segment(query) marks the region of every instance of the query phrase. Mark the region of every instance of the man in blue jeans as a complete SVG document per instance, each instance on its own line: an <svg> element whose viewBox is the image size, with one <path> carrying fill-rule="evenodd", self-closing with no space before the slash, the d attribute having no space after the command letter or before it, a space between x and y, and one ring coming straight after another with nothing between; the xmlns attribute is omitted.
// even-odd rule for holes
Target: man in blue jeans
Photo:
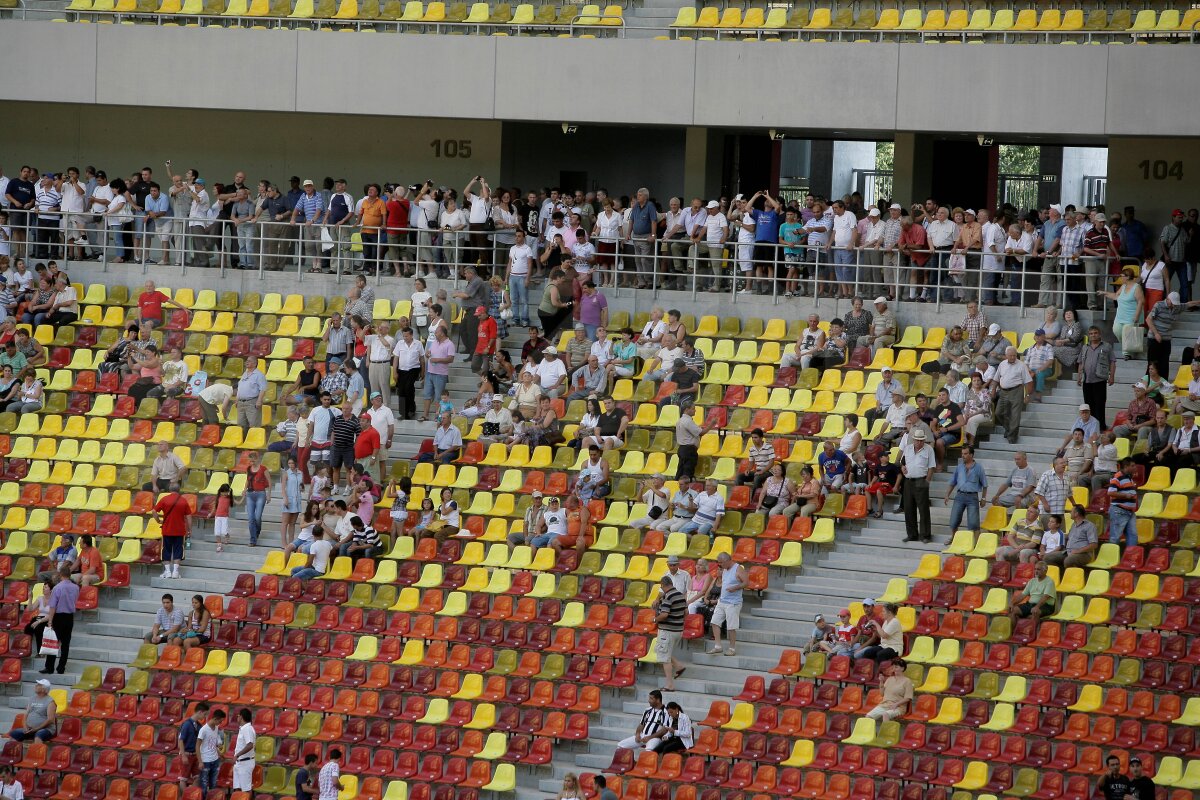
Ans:
<svg viewBox="0 0 1200 800"><path fill-rule="evenodd" d="M325 574L328 570L333 545L325 535L325 531L321 525L316 525L313 530L313 541L309 548L308 559L306 565L302 567L297 567L292 570L291 576L305 581Z"/></svg>
<svg viewBox="0 0 1200 800"><path fill-rule="evenodd" d="M1135 513L1137 505L1137 487L1132 477L1132 460L1128 458L1120 460L1118 470L1109 481L1107 491L1109 502L1109 540L1120 545L1124 534L1124 547L1131 547L1137 545L1138 539Z"/></svg>
<svg viewBox="0 0 1200 800"><path fill-rule="evenodd" d="M987 476L981 465L974 460L974 452L972 446L963 446L962 451L962 458L955 469L944 500L945 504L949 504L951 493L957 490L949 524L952 533L958 530L965 510L967 519L967 527L978 534L980 527L980 519L979 510L986 498Z"/></svg>

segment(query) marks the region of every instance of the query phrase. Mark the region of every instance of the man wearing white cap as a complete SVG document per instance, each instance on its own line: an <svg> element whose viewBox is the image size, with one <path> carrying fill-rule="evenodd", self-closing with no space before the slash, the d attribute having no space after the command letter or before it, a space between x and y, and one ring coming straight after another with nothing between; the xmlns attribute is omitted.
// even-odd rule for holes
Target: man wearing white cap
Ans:
<svg viewBox="0 0 1200 800"><path fill-rule="evenodd" d="M542 350L543 359L533 370L544 395L552 399L562 396L566 392L568 375L565 367L558 357L558 349L553 346L548 346Z"/></svg>
<svg viewBox="0 0 1200 800"><path fill-rule="evenodd" d="M729 221L720 209L720 201L710 200L706 206L706 214L701 222L693 230L693 238L698 241L703 237L704 249L700 250L702 260L706 260L708 273L713 278L702 288L707 291L716 291L719 285L723 264L725 243L729 233ZM698 263L696 273L700 275L700 268Z"/></svg>
<svg viewBox="0 0 1200 800"><path fill-rule="evenodd" d="M54 737L57 723L56 716L56 701L48 696L52 685L48 679L40 679L35 682L34 697L27 706L24 718L24 727L14 728L9 735L15 741L22 742L31 737L45 743Z"/></svg>
<svg viewBox="0 0 1200 800"><path fill-rule="evenodd" d="M514 425L511 411L503 405L505 398L502 394L493 394L490 399L490 407L485 416L479 441L486 446L498 442L505 441L512 434Z"/></svg>
<svg viewBox="0 0 1200 800"><path fill-rule="evenodd" d="M906 394L902 384L894 378L892 368L886 366L881 372L881 378L874 394L876 405L874 409L868 409L865 413L869 428L876 419L884 417L887 413L888 408L892 403L893 394L899 393L903 401Z"/></svg>
<svg viewBox="0 0 1200 800"><path fill-rule="evenodd" d="M902 486L902 503L904 510L906 530L905 542L918 541L931 542L929 477L936 465L934 449L928 445L926 434L922 428L915 428L910 441L901 447L901 469L904 479Z"/></svg>
<svg viewBox="0 0 1200 800"><path fill-rule="evenodd" d="M888 307L889 300L885 295L879 295L873 302L875 310L872 319L870 332L858 338L855 347L870 347L873 355L880 348L892 347L896 339L897 322L895 314Z"/></svg>
<svg viewBox="0 0 1200 800"><path fill-rule="evenodd" d="M1160 376L1169 376L1170 356L1172 350L1171 329L1180 310L1185 306L1190 307L1200 305L1200 300L1182 304L1179 292L1170 292L1165 299L1155 303L1146 316L1147 337L1147 362L1157 365Z"/></svg>
<svg viewBox="0 0 1200 800"><path fill-rule="evenodd" d="M1137 436L1143 438L1140 431L1145 428L1153 427L1156 423L1156 415L1159 408L1158 404L1149 397L1146 384L1140 381L1133 385L1134 398L1127 408L1128 419L1126 423L1114 426L1113 431L1119 439L1130 436Z"/></svg>
<svg viewBox="0 0 1200 800"><path fill-rule="evenodd" d="M697 230L702 229L707 215L707 211L701 198L695 197L688 208L684 209L679 215L677 223L679 227L678 233L674 236L668 226L667 237L670 241L669 248L671 255L675 257L674 268L677 274L687 274L692 271L690 260L696 251L698 240ZM687 281L682 279L676 288L686 288Z"/></svg>
<svg viewBox="0 0 1200 800"><path fill-rule="evenodd" d="M864 293L880 288L886 291L886 285L883 280L881 266L883 262L883 245L885 230L885 224L881 218L880 210L874 206L869 209L866 217L859 221L859 245L860 281Z"/></svg>

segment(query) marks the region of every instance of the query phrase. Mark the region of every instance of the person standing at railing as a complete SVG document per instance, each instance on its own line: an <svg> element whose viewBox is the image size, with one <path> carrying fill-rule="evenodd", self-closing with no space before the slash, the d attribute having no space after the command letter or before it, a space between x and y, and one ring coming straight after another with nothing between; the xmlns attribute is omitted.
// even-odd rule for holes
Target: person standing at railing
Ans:
<svg viewBox="0 0 1200 800"><path fill-rule="evenodd" d="M827 249L831 249L837 287L837 296L841 299L851 299L858 280L857 268L855 264L858 241L857 219L847 210L843 200L836 200L831 204L832 214L832 229Z"/></svg>
<svg viewBox="0 0 1200 800"><path fill-rule="evenodd" d="M974 209L965 209L963 213L963 222L958 229L958 235L951 252L965 257L965 273L962 280L963 289L957 293L957 299L969 298L972 294L971 290L976 289L979 283L980 255L983 247L982 226Z"/></svg>
<svg viewBox="0 0 1200 800"><path fill-rule="evenodd" d="M10 179L5 189L11 229L12 253L13 257L26 255L26 243L33 209L35 204L35 186L31 178L34 170L28 166L21 166L18 177Z"/></svg>
<svg viewBox="0 0 1200 800"><path fill-rule="evenodd" d="M1057 204L1051 204L1047 211L1047 219L1041 224L1041 243L1039 250L1043 256L1038 301L1034 308L1053 307L1057 302L1057 296L1062 288L1059 277L1056 273L1061 269L1057 258L1051 257L1051 253L1056 251L1061 234L1066 224L1062 218L1061 207Z"/></svg>
<svg viewBox="0 0 1200 800"><path fill-rule="evenodd" d="M161 192L161 188L157 182L151 182L149 190L143 202L143 248L138 257L145 263L150 264L160 263L152 260L154 241L158 239L161 263L170 263L169 250L171 233L170 208L169 198Z"/></svg>
<svg viewBox="0 0 1200 800"><path fill-rule="evenodd" d="M81 260L83 256L83 249L77 243L83 235L83 213L86 206L85 187L79 182L79 169L71 166L58 187L61 197L60 207L63 213L62 230L66 257Z"/></svg>
<svg viewBox="0 0 1200 800"><path fill-rule="evenodd" d="M643 289L649 286L646 279L655 269L656 265L653 259L657 234L658 210L654 203L650 201L648 189L639 187L635 200L630 208L630 218L626 241L632 246L634 256L636 288Z"/></svg>
<svg viewBox="0 0 1200 800"><path fill-rule="evenodd" d="M527 244L524 231L517 229L514 234L515 238L513 246L508 249L507 269L505 278L508 286L513 315L513 324L519 326L528 326L531 320L528 304L528 288L531 270L534 260L533 249Z"/></svg>
<svg viewBox="0 0 1200 800"><path fill-rule="evenodd" d="M929 221L926 230L929 249L937 250L927 283L936 288L936 296L943 302L950 300L950 290L947 288L953 284L948 272L950 253L958 237L958 226L949 217L949 208L942 206L936 209L935 218Z"/></svg>
<svg viewBox="0 0 1200 800"><path fill-rule="evenodd" d="M236 191L228 219L236 233L237 245L237 269L253 269L255 265L256 223L260 215L255 211L255 204L250 201L248 192L245 188L241 188Z"/></svg>
<svg viewBox="0 0 1200 800"><path fill-rule="evenodd" d="M901 219L902 232L897 244L898 254L910 264L907 273L909 301L930 302L928 287L925 283L925 273L924 268L930 257L928 241L925 229L909 215L903 215Z"/></svg>
<svg viewBox="0 0 1200 800"><path fill-rule="evenodd" d="M370 183L365 188L365 196L356 204L354 224L361 225L361 237L363 248L362 272L374 274L382 268L382 255L381 238L387 212L386 203L381 197L382 189L378 183Z"/></svg>
<svg viewBox="0 0 1200 800"><path fill-rule="evenodd" d="M281 194L277 185L268 185L266 195L261 205L260 228L263 239L263 267L268 270L279 270L283 268L284 259L290 248L291 237L288 222L292 208Z"/></svg>
<svg viewBox="0 0 1200 800"><path fill-rule="evenodd" d="M340 262L343 255L343 250L349 239L348 227L354 223L354 200L347 190L347 181L343 178L339 178L334 183L332 191L329 195L326 205L325 225L329 228L334 243L328 259L321 257L322 269L326 271L335 271L334 262Z"/></svg>
<svg viewBox="0 0 1200 800"><path fill-rule="evenodd" d="M410 236L410 215L412 204L408 198L410 189L403 185L397 185L388 197L385 204L386 216L385 228L388 248L387 253L395 277L413 275L414 252Z"/></svg>
<svg viewBox="0 0 1200 800"><path fill-rule="evenodd" d="M1093 223L1092 227L1084 234L1083 246L1085 282L1089 309L1099 308L1100 304L1098 298L1106 287L1107 263L1116 254L1102 213Z"/></svg>
<svg viewBox="0 0 1200 800"><path fill-rule="evenodd" d="M491 208L490 217L494 230L493 238L494 248L493 266L498 273L503 273L510 250L516 243L515 233L520 228L517 208L512 201L513 195L511 191L499 187L496 193L500 200ZM530 245L530 255L535 257L534 248ZM592 230L590 224L587 229Z"/></svg>
<svg viewBox="0 0 1200 800"><path fill-rule="evenodd" d="M438 220L438 225L441 230L441 247L445 262L451 266L451 275L457 275L460 267L468 263L469 256L464 246L467 241L468 216L464 210L459 208L454 197L446 196ZM476 266L475 272L480 272ZM475 266L472 260L471 266Z"/></svg>
<svg viewBox="0 0 1200 800"><path fill-rule="evenodd" d="M477 174L463 189L462 196L465 204L469 204L469 212L467 216L467 226L469 230L469 242L471 251L464 261L484 266L483 272L489 275L492 260L490 256L488 239L486 233L486 224L492 214L492 191L486 180ZM476 194L471 191L478 184L480 191Z"/></svg>
<svg viewBox="0 0 1200 800"><path fill-rule="evenodd" d="M764 189L751 196L746 202L746 213L754 220L754 247L753 254L755 285L747 278L746 290L754 290L761 294L770 293L770 284L775 276L780 225L782 220L783 204L769 194L769 190ZM758 207L758 198L762 198L762 208Z"/></svg>
<svg viewBox="0 0 1200 800"><path fill-rule="evenodd" d="M867 214L858 224L858 247L859 269L861 284L858 291L859 295L867 295L888 289L883 274L883 249L887 225L881 218L880 208L872 206Z"/></svg>
<svg viewBox="0 0 1200 800"><path fill-rule="evenodd" d="M1194 276L1190 272L1186 259L1186 251L1191 239L1192 233L1185 224L1185 216L1183 211L1177 208L1172 211L1170 223L1163 228L1160 237L1163 259L1167 264L1170 275L1178 277L1179 291L1182 302L1187 303L1191 298L1191 283Z"/></svg>
<svg viewBox="0 0 1200 800"><path fill-rule="evenodd" d="M296 225L299 218L301 250L299 254L301 258L308 257L310 265L309 272L321 272L320 244L321 240L319 227L325 215L320 196L317 194L314 182L310 178L303 181L303 193L293 208L289 220L289 224Z"/></svg>
<svg viewBox="0 0 1200 800"><path fill-rule="evenodd" d="M186 243L186 238L188 231L188 223L192 202L191 191L185 183L182 176L174 173L171 177L172 182L167 191L170 203L171 219L166 225L171 235L171 250L174 255L170 258L164 258L164 264L172 266L181 266L185 263ZM171 162L166 162L169 170Z"/></svg>
<svg viewBox="0 0 1200 800"><path fill-rule="evenodd" d="M982 253L980 272L981 300L984 305L997 305L997 296L996 287L1001 284L1005 260L1004 251L1007 240L1007 232L1001 221L992 221L988 210L984 209L979 212Z"/></svg>
<svg viewBox="0 0 1200 800"><path fill-rule="evenodd" d="M208 267L208 252L211 248L206 234L210 221L211 202L205 186L206 182L203 178L196 177L186 186L191 200L188 215L189 250L191 254L193 267ZM189 175L193 175L195 171L189 170Z"/></svg>
<svg viewBox="0 0 1200 800"><path fill-rule="evenodd" d="M1063 306L1077 310L1087 307L1091 299L1082 297L1084 286L1082 278L1080 257L1083 250L1085 231L1082 225L1083 216L1070 213L1064 216L1065 223L1053 248L1047 248L1047 255L1058 255L1058 269L1064 281L1063 288L1066 294L1066 302Z"/></svg>

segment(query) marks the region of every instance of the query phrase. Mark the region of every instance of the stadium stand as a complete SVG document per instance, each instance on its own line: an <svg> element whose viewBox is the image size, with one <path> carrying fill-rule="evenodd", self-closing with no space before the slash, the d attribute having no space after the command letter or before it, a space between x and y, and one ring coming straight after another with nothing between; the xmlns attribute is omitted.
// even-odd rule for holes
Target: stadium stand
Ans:
<svg viewBox="0 0 1200 800"><path fill-rule="evenodd" d="M1107 755L1116 755L1123 774L1134 755L1168 800L1181 800L1200 788L1197 614L1195 471L1182 467L1138 472L1137 545L1121 549L1105 535L1107 494L1079 487L1070 492L1102 534L1096 561L1051 572L1061 601L1040 624L1006 614L1033 569L994 559L1001 535L1019 520L999 505L981 509L980 531L950 531L945 507L933 510L937 545L901 545L899 515L870 518L864 496L832 491L810 516L765 515L740 475L750 463L753 431L762 428L789 480L819 461L822 441L841 441L851 417L874 409L883 366L899 375L911 398L942 385L925 367L939 359L950 326L906 324L904 305L894 347L848 349L826 367L779 367L783 351L802 335L804 299L785 316L755 318L687 313L678 320L706 361L694 411L666 403L679 387L649 379L646 360L604 399L630 419L623 446L604 451L613 491L587 501L581 549L510 545L535 497L576 493L587 456L569 445L588 410L584 400L551 400L562 434L532 446L489 443L486 419L454 415L463 450L451 463L432 463L429 425L401 424L386 476L412 482L403 515L409 530L418 525L424 499L449 489L460 521L450 536L390 537L393 496L370 496L367 521L383 536L380 558L332 557L320 578L292 577L307 558L269 545L283 504L268 503L266 540L251 550L237 520L233 544L220 554L209 537L222 485L245 495L252 450L278 476L282 397L310 357L326 371L325 325L346 297L219 291L186 281L158 289L179 304L149 336L159 349L180 348L190 373L233 382L257 356L267 381L261 426L239 426L226 408L211 424L198 397L131 397L135 376L100 369L127 323L139 316L139 289L114 283L77 283L81 312L74 324L23 326L46 351L41 409L0 414L4 522L0 682L21 686L34 643L24 630L44 589L36 577L67 533L95 535L104 564L104 581L81 590L79 608L87 622L75 639L69 673L50 693L62 717L49 743L6 741L0 755L32 797L198 798L198 787L179 788L178 726L199 701L228 711L227 733L237 733L236 710L249 707L256 732L254 793L289 796L305 756L343 750L341 797L474 800L483 792L555 795L567 769L578 771L589 798L601 771L621 798L837 797L842 798L1090 797ZM698 613L684 620L689 662L677 695L697 725L687 753L637 753L614 745L633 729L659 673L654 602L672 556L686 573L724 552L747 569L748 607L734 658L703 653L706 626ZM875 721L880 667L871 659L802 651L810 621L843 605L860 623L867 597L898 605L913 701L898 719ZM682 414L711 429L699 438L693 477L716 480L726 508L711 537L629 525L648 514L642 482L658 473L673 477L681 460L675 426ZM1071 380L1055 380L1023 416L1018 444L987 435L978 454L989 481L1001 482L1019 446L1042 474L1085 395ZM163 546L151 468L161 441L189 468L180 491L194 513L182 578L155 577ZM182 600L198 592L215 625L202 648L137 643L164 588ZM1112 418L1144 371L1140 362L1118 362L1108 410ZM412 307L396 292L371 304L375 323L409 317ZM460 359L449 376L457 412L475 386ZM609 330L650 325L650 313L612 309ZM217 796L232 797L233 763L219 769ZM1027 349L1027 331L1014 326L999 335ZM1188 342L1200 327L1181 318L1175 339ZM879 419L862 429L868 442L887 429ZM863 456L876 462L890 447L873 444ZM940 498L947 476L937 475L931 493ZM567 353L573 330L553 339ZM504 344L521 346L515 326Z"/></svg>

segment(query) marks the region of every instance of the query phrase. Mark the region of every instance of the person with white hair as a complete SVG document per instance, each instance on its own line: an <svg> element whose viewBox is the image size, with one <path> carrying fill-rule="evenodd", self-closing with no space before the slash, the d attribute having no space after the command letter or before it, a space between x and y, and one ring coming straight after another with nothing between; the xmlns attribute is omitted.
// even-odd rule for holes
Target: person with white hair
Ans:
<svg viewBox="0 0 1200 800"><path fill-rule="evenodd" d="M1004 427L1006 440L1011 444L1016 442L1019 435L1021 417L1025 407L1026 399L1033 390L1033 377L1025 363L1017 359L1017 351L1015 347L1010 346L1005 349L1005 359L998 364L992 382L992 390L998 400L994 420Z"/></svg>

